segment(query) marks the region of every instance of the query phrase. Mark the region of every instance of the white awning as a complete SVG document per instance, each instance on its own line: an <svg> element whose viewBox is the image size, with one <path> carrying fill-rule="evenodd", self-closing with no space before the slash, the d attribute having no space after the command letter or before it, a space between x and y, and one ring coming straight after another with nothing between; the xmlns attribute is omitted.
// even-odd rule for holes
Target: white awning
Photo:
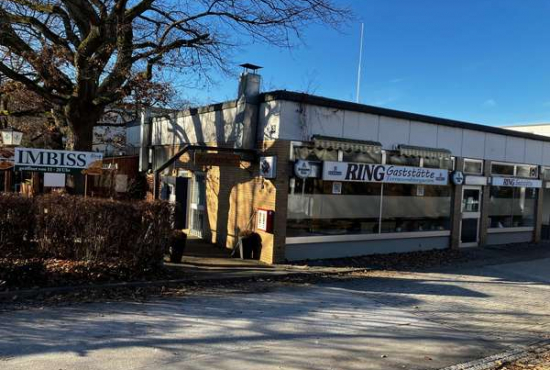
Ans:
<svg viewBox="0 0 550 370"><path fill-rule="evenodd" d="M451 151L446 149L425 147L408 145L400 144L398 148L400 155L405 156L417 157L436 158L451 158Z"/></svg>
<svg viewBox="0 0 550 370"><path fill-rule="evenodd" d="M354 140L337 138L316 135L311 139L313 139L314 147L319 149L336 150L340 150L348 152L377 153L380 153L382 148L381 143L373 141Z"/></svg>

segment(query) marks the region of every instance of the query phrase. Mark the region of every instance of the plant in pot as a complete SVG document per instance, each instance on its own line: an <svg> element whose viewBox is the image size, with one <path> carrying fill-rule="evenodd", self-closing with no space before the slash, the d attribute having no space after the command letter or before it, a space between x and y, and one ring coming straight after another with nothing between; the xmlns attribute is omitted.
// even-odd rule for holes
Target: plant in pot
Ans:
<svg viewBox="0 0 550 370"><path fill-rule="evenodd" d="M260 235L253 231L249 230L246 230L240 233L240 237L242 242L243 252L243 259L253 259L260 260L262 241Z"/></svg>
<svg viewBox="0 0 550 370"><path fill-rule="evenodd" d="M170 241L170 262L175 263L180 263L186 246L187 234L180 230L173 230Z"/></svg>

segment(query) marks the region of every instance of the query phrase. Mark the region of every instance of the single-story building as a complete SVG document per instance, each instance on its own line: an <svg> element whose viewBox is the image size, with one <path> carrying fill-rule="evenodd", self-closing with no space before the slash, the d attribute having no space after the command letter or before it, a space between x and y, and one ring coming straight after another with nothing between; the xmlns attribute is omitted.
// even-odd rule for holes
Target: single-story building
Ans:
<svg viewBox="0 0 550 370"><path fill-rule="evenodd" d="M365 105L288 91L260 92L261 78L255 71L248 70L241 75L237 99L151 119L143 118L140 136L142 144L140 167L155 172L155 190L159 196L180 203L179 225L191 233L228 248L235 247L240 233L249 230L257 232L262 238L261 260L268 263L299 260L448 248L470 247L518 242L536 242L540 241L543 218L543 199L550 199L546 185L550 177L550 137L523 132Z"/></svg>

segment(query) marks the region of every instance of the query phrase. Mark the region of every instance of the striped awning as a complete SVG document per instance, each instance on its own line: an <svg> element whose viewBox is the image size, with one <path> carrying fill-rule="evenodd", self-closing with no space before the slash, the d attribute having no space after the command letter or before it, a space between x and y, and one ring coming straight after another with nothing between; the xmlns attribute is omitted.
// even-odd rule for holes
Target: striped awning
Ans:
<svg viewBox="0 0 550 370"><path fill-rule="evenodd" d="M446 149L425 147L408 145L400 144L398 148L400 155L405 156L417 157L436 158L451 158L451 151Z"/></svg>
<svg viewBox="0 0 550 370"><path fill-rule="evenodd" d="M14 154L14 149L0 148L0 159L8 160L9 159L13 160Z"/></svg>
<svg viewBox="0 0 550 370"><path fill-rule="evenodd" d="M322 136L318 135L314 135L312 138L313 142L315 148L319 149L336 150L341 150L347 152L377 153L381 152L382 147L381 143L373 141L355 140Z"/></svg>

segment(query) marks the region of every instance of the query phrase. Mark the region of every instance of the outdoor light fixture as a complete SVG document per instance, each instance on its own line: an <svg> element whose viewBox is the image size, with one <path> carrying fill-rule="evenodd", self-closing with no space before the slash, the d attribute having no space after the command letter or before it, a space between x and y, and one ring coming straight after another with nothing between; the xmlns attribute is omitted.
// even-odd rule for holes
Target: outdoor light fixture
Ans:
<svg viewBox="0 0 550 370"><path fill-rule="evenodd" d="M20 145L22 140L23 132L20 131L11 127L8 128L0 130L2 138L2 141L5 146L16 146Z"/></svg>

